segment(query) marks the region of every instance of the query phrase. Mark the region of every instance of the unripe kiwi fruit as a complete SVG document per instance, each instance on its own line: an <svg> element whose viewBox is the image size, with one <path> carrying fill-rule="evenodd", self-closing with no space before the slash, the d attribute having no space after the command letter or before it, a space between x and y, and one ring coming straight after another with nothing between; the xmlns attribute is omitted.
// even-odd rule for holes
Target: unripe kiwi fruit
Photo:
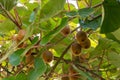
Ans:
<svg viewBox="0 0 120 80"><path fill-rule="evenodd" d="M70 32L71 31L69 25L66 26L61 30L61 34L66 37Z"/></svg>
<svg viewBox="0 0 120 80"><path fill-rule="evenodd" d="M90 48L91 44L90 40L88 38L83 42L79 44L83 47L82 48L86 49Z"/></svg>
<svg viewBox="0 0 120 80"><path fill-rule="evenodd" d="M73 42L75 43L72 43L71 47L72 53L74 56L79 56L81 52L81 48L80 44L76 43L78 42Z"/></svg>
<svg viewBox="0 0 120 80"><path fill-rule="evenodd" d="M26 33L27 32L23 29L22 29L20 30L19 31L17 37L18 42L19 41L23 39Z"/></svg>
<svg viewBox="0 0 120 80"><path fill-rule="evenodd" d="M51 51L46 50L46 51L43 52L42 55L43 60L47 63L50 63L53 59L53 55Z"/></svg>
<svg viewBox="0 0 120 80"><path fill-rule="evenodd" d="M86 32L82 31L78 31L76 35L76 41L77 39L78 43L82 43L83 42L87 39L87 35Z"/></svg>

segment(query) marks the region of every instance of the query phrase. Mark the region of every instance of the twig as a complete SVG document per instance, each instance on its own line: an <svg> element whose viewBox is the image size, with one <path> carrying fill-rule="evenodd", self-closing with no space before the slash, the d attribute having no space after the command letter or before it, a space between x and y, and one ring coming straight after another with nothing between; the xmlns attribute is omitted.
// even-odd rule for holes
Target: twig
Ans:
<svg viewBox="0 0 120 80"><path fill-rule="evenodd" d="M78 9L80 9L79 5L78 0L76 0L76 2Z"/></svg>
<svg viewBox="0 0 120 80"><path fill-rule="evenodd" d="M78 66L79 66L79 70L81 68L87 72L88 72L99 78L101 80L106 80L100 76L92 71L79 64L74 64Z"/></svg>
<svg viewBox="0 0 120 80"><path fill-rule="evenodd" d="M89 5L91 8L92 4L92 0L89 0Z"/></svg>
<svg viewBox="0 0 120 80"><path fill-rule="evenodd" d="M90 22L101 17L103 15L101 14L95 17L91 20L90 21Z"/></svg>
<svg viewBox="0 0 120 80"><path fill-rule="evenodd" d="M68 0L67 0L68 6L68 11L70 11L70 5Z"/></svg>
<svg viewBox="0 0 120 80"><path fill-rule="evenodd" d="M86 4L87 7L90 7L89 2L88 4L87 0L84 0Z"/></svg>
<svg viewBox="0 0 120 80"><path fill-rule="evenodd" d="M102 2L98 4L92 7L92 8L96 8L102 5L104 3Z"/></svg>
<svg viewBox="0 0 120 80"><path fill-rule="evenodd" d="M60 57L52 68L45 79L46 80L50 79L48 78L51 77L52 74L61 60L67 52L68 51L70 47L73 42L69 45L68 46L63 52Z"/></svg>
<svg viewBox="0 0 120 80"><path fill-rule="evenodd" d="M19 26L22 26L22 22L18 13L15 7L14 10L14 11L16 18L15 18L17 23L18 23Z"/></svg>
<svg viewBox="0 0 120 80"><path fill-rule="evenodd" d="M8 69L2 66L0 66L1 68L5 70L8 74L12 74Z"/></svg>
<svg viewBox="0 0 120 80"><path fill-rule="evenodd" d="M18 28L19 29L21 29L21 25L20 27L19 25L15 18L11 13L6 10L5 9L2 5L3 4L0 4L0 8L3 10L5 14L1 14L4 16L10 19Z"/></svg>
<svg viewBox="0 0 120 80"><path fill-rule="evenodd" d="M105 50L103 50L103 54L102 54L100 62L98 66L98 72L103 61L103 58L105 54Z"/></svg>

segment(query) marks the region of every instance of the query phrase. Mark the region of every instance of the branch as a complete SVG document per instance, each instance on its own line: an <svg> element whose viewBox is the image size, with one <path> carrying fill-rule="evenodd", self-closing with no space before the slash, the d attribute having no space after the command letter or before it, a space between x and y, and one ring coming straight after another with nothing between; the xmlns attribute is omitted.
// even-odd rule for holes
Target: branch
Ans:
<svg viewBox="0 0 120 80"><path fill-rule="evenodd" d="M67 0L68 6L68 11L70 11L70 5L68 0Z"/></svg>
<svg viewBox="0 0 120 80"><path fill-rule="evenodd" d="M104 3L102 2L98 4L92 7L92 8L96 8L102 5Z"/></svg>
<svg viewBox="0 0 120 80"><path fill-rule="evenodd" d="M73 42L63 51L63 52L60 57L52 68L45 79L46 80L50 79L48 78L51 77L51 75L54 71L61 60L67 52L68 51L70 47Z"/></svg>
<svg viewBox="0 0 120 80"><path fill-rule="evenodd" d="M12 74L8 69L2 66L0 66L3 70L5 70L8 74Z"/></svg>
<svg viewBox="0 0 120 80"><path fill-rule="evenodd" d="M21 26L18 24L18 22L16 21L15 17L2 6L2 4L0 4L0 7L3 10L4 13L2 15L8 18L18 27L18 29L21 29ZM5 13L5 14L4 14Z"/></svg>
<svg viewBox="0 0 120 80"><path fill-rule="evenodd" d="M77 64L75 65L79 67L79 69L82 68L84 72L85 69L85 71L90 73L97 77L101 80L106 80L100 76L92 71L79 64Z"/></svg>

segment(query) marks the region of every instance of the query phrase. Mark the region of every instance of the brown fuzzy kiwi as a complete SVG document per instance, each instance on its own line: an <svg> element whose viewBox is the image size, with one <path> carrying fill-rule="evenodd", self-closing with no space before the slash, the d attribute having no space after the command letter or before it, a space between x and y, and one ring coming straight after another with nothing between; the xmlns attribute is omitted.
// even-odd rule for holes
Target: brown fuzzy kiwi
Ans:
<svg viewBox="0 0 120 80"><path fill-rule="evenodd" d="M71 46L72 54L75 56L79 56L81 52L81 46L76 42L74 42Z"/></svg>
<svg viewBox="0 0 120 80"><path fill-rule="evenodd" d="M29 68L32 68L34 64L34 56L30 54L32 54L32 50L30 50L26 53L25 58L26 56L26 63Z"/></svg>
<svg viewBox="0 0 120 80"><path fill-rule="evenodd" d="M69 77L62 77L61 80L69 80Z"/></svg>
<svg viewBox="0 0 120 80"><path fill-rule="evenodd" d="M79 78L78 72L70 65L69 68L69 80L78 80Z"/></svg>
<svg viewBox="0 0 120 80"><path fill-rule="evenodd" d="M66 37L71 31L69 25L68 25L61 30L61 34Z"/></svg>
<svg viewBox="0 0 120 80"><path fill-rule="evenodd" d="M52 52L51 52L47 50L46 52L45 50L42 54L42 56L43 60L47 63L49 63L53 60L53 56Z"/></svg>
<svg viewBox="0 0 120 80"><path fill-rule="evenodd" d="M77 32L76 37L76 41L77 39L78 43L82 43L83 42L87 39L87 35L86 32L82 31L78 31L80 32Z"/></svg>
<svg viewBox="0 0 120 80"><path fill-rule="evenodd" d="M86 39L83 43L79 44L83 47L82 48L86 49L90 48L91 44L90 40L88 39Z"/></svg>
<svg viewBox="0 0 120 80"><path fill-rule="evenodd" d="M26 33L27 32L23 29L22 29L20 30L19 31L17 36L17 40L20 41L23 39Z"/></svg>
<svg viewBox="0 0 120 80"><path fill-rule="evenodd" d="M17 35L13 35L11 38L11 40L16 41L17 41Z"/></svg>

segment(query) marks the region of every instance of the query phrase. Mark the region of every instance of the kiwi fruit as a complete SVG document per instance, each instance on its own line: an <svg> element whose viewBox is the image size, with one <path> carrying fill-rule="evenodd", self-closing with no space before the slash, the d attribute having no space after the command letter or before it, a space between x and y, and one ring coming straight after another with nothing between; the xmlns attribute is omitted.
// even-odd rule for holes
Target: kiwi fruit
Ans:
<svg viewBox="0 0 120 80"><path fill-rule="evenodd" d="M20 41L23 39L26 33L27 32L23 29L22 29L20 30L19 31L17 36L17 40Z"/></svg>
<svg viewBox="0 0 120 80"><path fill-rule="evenodd" d="M43 60L47 63L50 63L53 59L53 55L51 51L46 50L46 51L43 52L42 55Z"/></svg>
<svg viewBox="0 0 120 80"><path fill-rule="evenodd" d="M62 77L61 80L69 80L69 77Z"/></svg>
<svg viewBox="0 0 120 80"><path fill-rule="evenodd" d="M91 44L90 40L87 38L85 41L80 44L82 48L86 49L90 48Z"/></svg>
<svg viewBox="0 0 120 80"><path fill-rule="evenodd" d="M78 72L70 65L69 68L69 80L78 80L79 78Z"/></svg>
<svg viewBox="0 0 120 80"><path fill-rule="evenodd" d="M17 41L17 35L13 35L11 38L13 41Z"/></svg>
<svg viewBox="0 0 120 80"><path fill-rule="evenodd" d="M86 32L82 31L78 31L76 35L76 41L77 39L78 43L83 43L87 38L87 36Z"/></svg>
<svg viewBox="0 0 120 80"><path fill-rule="evenodd" d="M26 64L32 65L34 62L34 56L32 55L27 55L26 58Z"/></svg>
<svg viewBox="0 0 120 80"><path fill-rule="evenodd" d="M81 52L81 46L76 42L74 42L71 46L72 54L75 56L79 56Z"/></svg>
<svg viewBox="0 0 120 80"><path fill-rule="evenodd" d="M66 26L61 30L61 34L66 37L70 32L71 31L69 25Z"/></svg>

